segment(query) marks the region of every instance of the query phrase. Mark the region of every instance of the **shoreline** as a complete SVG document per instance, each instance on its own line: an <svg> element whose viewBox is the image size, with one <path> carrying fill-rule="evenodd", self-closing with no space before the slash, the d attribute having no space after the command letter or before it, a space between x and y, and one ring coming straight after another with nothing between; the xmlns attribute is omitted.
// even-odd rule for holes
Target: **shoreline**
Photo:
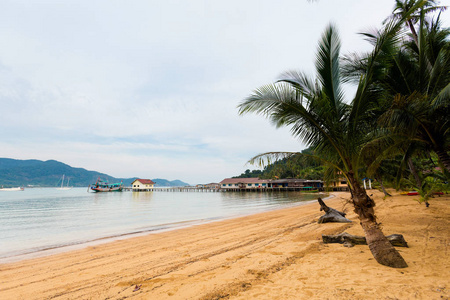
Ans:
<svg viewBox="0 0 450 300"><path fill-rule="evenodd" d="M313 203L159 233L136 237L49 256L0 265L0 299L79 298L84 299L250 299L445 299L450 297L450 263L449 256L450 240L450 195L432 199L429 209L419 204L410 197L397 195L384 200L380 192L372 190L376 204L376 213L386 235L397 233L404 235L410 248L397 248L410 266L405 269L394 269L383 266L375 262L367 246L344 247L338 244L322 244L321 234L333 234L345 231L351 234L362 235L362 230L352 209L346 202L349 197L348 193L334 193L335 197L326 201L327 205L339 210L345 210L353 223L334 223L318 224L317 220L323 213L319 211L319 205Z"/></svg>
<svg viewBox="0 0 450 300"><path fill-rule="evenodd" d="M18 262L25 260L49 256L62 253L79 250L86 248L128 239L154 234L177 230L209 223L235 219L237 218L279 210L305 205L315 202L317 200L308 200L295 203L286 207L272 209L268 209L267 211L251 213L243 213L230 216L226 216L183 221L179 222L160 224L151 227L147 229L123 233L115 235L101 237L91 240L67 243L60 245L51 245L37 249L25 250L21 253L13 254L6 256L0 258L0 265ZM332 194L328 194L324 200L334 197Z"/></svg>

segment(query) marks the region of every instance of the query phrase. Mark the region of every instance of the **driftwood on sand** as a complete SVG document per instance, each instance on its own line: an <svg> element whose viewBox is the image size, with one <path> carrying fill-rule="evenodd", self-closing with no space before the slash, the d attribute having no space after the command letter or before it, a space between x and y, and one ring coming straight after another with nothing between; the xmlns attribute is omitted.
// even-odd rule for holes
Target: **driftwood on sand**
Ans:
<svg viewBox="0 0 450 300"><path fill-rule="evenodd" d="M366 238L362 236L357 236L349 234L345 232L335 235L322 235L323 243L337 243L344 244L344 246L351 247L355 245L367 245ZM402 234L393 234L386 237L393 246L400 247L408 247L407 243L404 238Z"/></svg>
<svg viewBox="0 0 450 300"><path fill-rule="evenodd" d="M327 206L321 198L319 196L318 201L321 207L320 210L325 212L325 215L321 216L318 221L318 223L336 222L341 223L348 223L353 222L345 217L346 214L337 210Z"/></svg>
<svg viewBox="0 0 450 300"><path fill-rule="evenodd" d="M338 243L343 244L347 247L352 247L355 245L367 245L366 237L352 235L345 232L335 235L322 235L323 243ZM343 223L353 222L345 217L346 214L337 210L327 206L319 196L318 201L321 207L320 210L325 212L325 214L319 218L318 223L336 222ZM393 234L386 237L390 243L394 246L401 247L408 247L407 243L404 238L402 234Z"/></svg>

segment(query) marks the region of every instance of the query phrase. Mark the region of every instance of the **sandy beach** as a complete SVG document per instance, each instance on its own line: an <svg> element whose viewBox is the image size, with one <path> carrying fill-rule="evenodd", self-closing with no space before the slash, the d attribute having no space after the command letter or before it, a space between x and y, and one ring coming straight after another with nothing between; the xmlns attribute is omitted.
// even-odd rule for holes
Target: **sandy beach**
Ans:
<svg viewBox="0 0 450 300"><path fill-rule="evenodd" d="M223 299L449 299L450 295L450 195L432 198L429 209L413 200L418 197L404 196L394 192L394 197L383 199L382 194L376 191L371 191L376 202L376 212L385 234L403 234L410 248L397 248L410 266L405 269L393 269L377 264L367 246L344 247L339 244L322 244L321 235L339 233L345 231L352 234L364 234L348 202L349 193L335 193L333 198L326 201L327 205L347 212L353 224L318 224L317 220L322 214L317 203L206 224L103 244L69 252L7 264L0 265L0 299Z"/></svg>

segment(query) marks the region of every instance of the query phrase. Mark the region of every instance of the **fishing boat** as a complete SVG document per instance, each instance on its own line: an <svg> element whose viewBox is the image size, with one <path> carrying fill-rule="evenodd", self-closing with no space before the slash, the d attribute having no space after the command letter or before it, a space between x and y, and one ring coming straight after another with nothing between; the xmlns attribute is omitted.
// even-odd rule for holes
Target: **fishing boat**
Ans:
<svg viewBox="0 0 450 300"><path fill-rule="evenodd" d="M95 192L121 192L123 189L123 184L122 182L118 183L108 183L108 181L104 181L99 178L98 178L96 182L96 183L91 185L88 191L91 190Z"/></svg>
<svg viewBox="0 0 450 300"><path fill-rule="evenodd" d="M19 187L5 188L1 187L0 190L1 191L23 191L24 189L24 187Z"/></svg>
<svg viewBox="0 0 450 300"><path fill-rule="evenodd" d="M315 193L319 192L317 188L313 187L302 187L302 191L304 192L311 193Z"/></svg>
<svg viewBox="0 0 450 300"><path fill-rule="evenodd" d="M69 180L70 180L68 177L67 182L67 186L64 186L64 181L65 175L63 175L61 181L61 186L56 188L58 190L69 190L73 188L69 186Z"/></svg>

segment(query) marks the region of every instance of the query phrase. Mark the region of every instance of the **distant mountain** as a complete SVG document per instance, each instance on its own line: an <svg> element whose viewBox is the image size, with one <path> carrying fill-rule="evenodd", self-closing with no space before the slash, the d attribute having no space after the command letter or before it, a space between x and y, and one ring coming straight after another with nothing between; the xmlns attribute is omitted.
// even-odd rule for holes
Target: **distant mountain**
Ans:
<svg viewBox="0 0 450 300"><path fill-rule="evenodd" d="M189 184L181 181L179 180L169 181L165 179L161 179L157 178L159 179L152 179L153 182L155 182L155 186L166 187L175 186L180 187L185 186L189 186Z"/></svg>
<svg viewBox="0 0 450 300"><path fill-rule="evenodd" d="M36 160L20 160L5 158L0 158L0 186L8 187L21 186L29 186L54 187L60 184L63 175L68 178L71 186L80 187L86 187L94 182L99 178L113 182L118 182L123 181L125 186L130 186L133 181L138 178L117 178L95 171L91 171L81 168L74 168L66 164L53 160L44 161ZM190 185L178 180L170 181L163 179L152 179L159 186L184 186Z"/></svg>

